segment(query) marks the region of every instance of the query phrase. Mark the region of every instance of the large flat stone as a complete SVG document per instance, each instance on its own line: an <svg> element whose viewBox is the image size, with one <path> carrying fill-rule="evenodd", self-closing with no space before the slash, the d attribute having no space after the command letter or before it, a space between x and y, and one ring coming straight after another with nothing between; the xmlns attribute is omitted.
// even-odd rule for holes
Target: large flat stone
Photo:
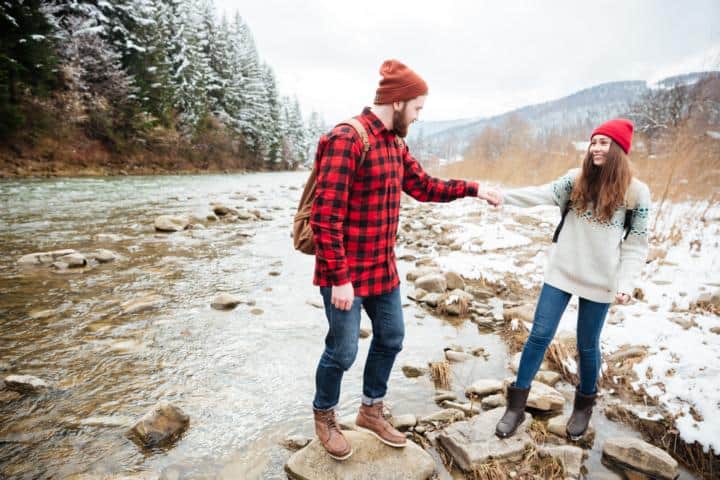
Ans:
<svg viewBox="0 0 720 480"><path fill-rule="evenodd" d="M638 471L655 478L670 480L674 479L679 475L678 464L667 452L640 439L631 437L615 437L607 440L603 446L603 459L624 470Z"/></svg>
<svg viewBox="0 0 720 480"><path fill-rule="evenodd" d="M300 480L372 480L391 479L404 480L427 480L435 473L435 462L428 453L411 441L403 448L394 448L384 444L368 433L345 430L344 434L353 447L353 455L348 459L341 462L332 459L323 448L318 439L314 439L308 446L292 455L285 466L286 471L291 479Z"/></svg>
<svg viewBox="0 0 720 480"><path fill-rule="evenodd" d="M543 411L561 411L563 408L565 403L565 399L562 394L553 388L543 383L533 380L527 402L528 407Z"/></svg>
<svg viewBox="0 0 720 480"><path fill-rule="evenodd" d="M465 389L465 395L469 398L471 397L482 398L489 395L495 394L502 391L504 385L502 380L488 379L479 379Z"/></svg>
<svg viewBox="0 0 720 480"><path fill-rule="evenodd" d="M474 467L493 459L504 460L515 460L521 458L526 447L533 442L527 431L531 418L529 414L525 412L525 419L511 438L501 439L495 436L495 427L506 409L500 407L473 417L469 420L455 423L444 429L438 436L438 441L453 458L456 464L464 471L470 471Z"/></svg>
<svg viewBox="0 0 720 480"><path fill-rule="evenodd" d="M583 449L573 446L566 445L562 446L540 446L537 451L541 457L550 456L556 458L563 467L566 478L577 479L581 478L581 468L586 454Z"/></svg>

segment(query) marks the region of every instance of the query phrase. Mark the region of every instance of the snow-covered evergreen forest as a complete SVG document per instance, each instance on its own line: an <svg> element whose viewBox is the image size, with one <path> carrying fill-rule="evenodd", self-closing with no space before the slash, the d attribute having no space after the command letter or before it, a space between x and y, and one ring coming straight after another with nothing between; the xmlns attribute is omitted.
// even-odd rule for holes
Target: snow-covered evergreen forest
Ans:
<svg viewBox="0 0 720 480"><path fill-rule="evenodd" d="M62 121L81 127L90 138L97 139L113 150L183 143L201 149L208 140L227 142L230 151L243 159L243 168L291 168L307 162L309 151L321 126L316 114L311 116L312 124L305 125L297 98L281 95L271 66L261 59L250 28L239 13L229 17L219 14L212 0L10 0L0 3L0 136L6 139L24 131L42 130L52 119L38 118L37 109L63 111Z"/></svg>

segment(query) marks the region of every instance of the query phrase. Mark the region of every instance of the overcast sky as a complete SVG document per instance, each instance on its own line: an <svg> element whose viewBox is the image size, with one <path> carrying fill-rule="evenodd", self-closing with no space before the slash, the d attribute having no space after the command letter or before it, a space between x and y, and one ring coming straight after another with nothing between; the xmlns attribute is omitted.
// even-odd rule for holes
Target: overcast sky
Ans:
<svg viewBox="0 0 720 480"><path fill-rule="evenodd" d="M388 58L398 58L424 77L431 91L420 120L441 120L492 115L530 104L555 99L603 82L623 80L657 80L670 75L708 69L720 69L720 0L517 1L447 0L375 0L351 1L311 0L306 2L285 0L214 0L220 11L240 13L251 27L261 58L272 66L277 76L282 94L298 95L305 116L314 109L331 124L358 113L363 106L372 103L382 61Z"/></svg>

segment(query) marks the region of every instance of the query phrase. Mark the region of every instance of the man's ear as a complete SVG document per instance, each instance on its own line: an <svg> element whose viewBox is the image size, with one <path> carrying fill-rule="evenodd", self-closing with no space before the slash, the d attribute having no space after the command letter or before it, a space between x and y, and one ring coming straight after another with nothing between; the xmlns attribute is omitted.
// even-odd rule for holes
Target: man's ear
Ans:
<svg viewBox="0 0 720 480"><path fill-rule="evenodd" d="M396 112L400 112L402 109L405 103L404 101L394 101L393 104L393 110Z"/></svg>

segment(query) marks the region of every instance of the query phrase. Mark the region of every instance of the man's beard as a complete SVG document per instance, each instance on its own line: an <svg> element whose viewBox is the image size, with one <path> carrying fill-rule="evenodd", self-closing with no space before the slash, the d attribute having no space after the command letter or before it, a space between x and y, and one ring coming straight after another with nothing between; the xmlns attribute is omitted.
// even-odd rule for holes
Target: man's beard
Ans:
<svg viewBox="0 0 720 480"><path fill-rule="evenodd" d="M409 123L406 122L405 118L406 106L402 106L404 107L399 111L393 111L393 127L392 131L401 138L405 138L407 136L409 128Z"/></svg>

